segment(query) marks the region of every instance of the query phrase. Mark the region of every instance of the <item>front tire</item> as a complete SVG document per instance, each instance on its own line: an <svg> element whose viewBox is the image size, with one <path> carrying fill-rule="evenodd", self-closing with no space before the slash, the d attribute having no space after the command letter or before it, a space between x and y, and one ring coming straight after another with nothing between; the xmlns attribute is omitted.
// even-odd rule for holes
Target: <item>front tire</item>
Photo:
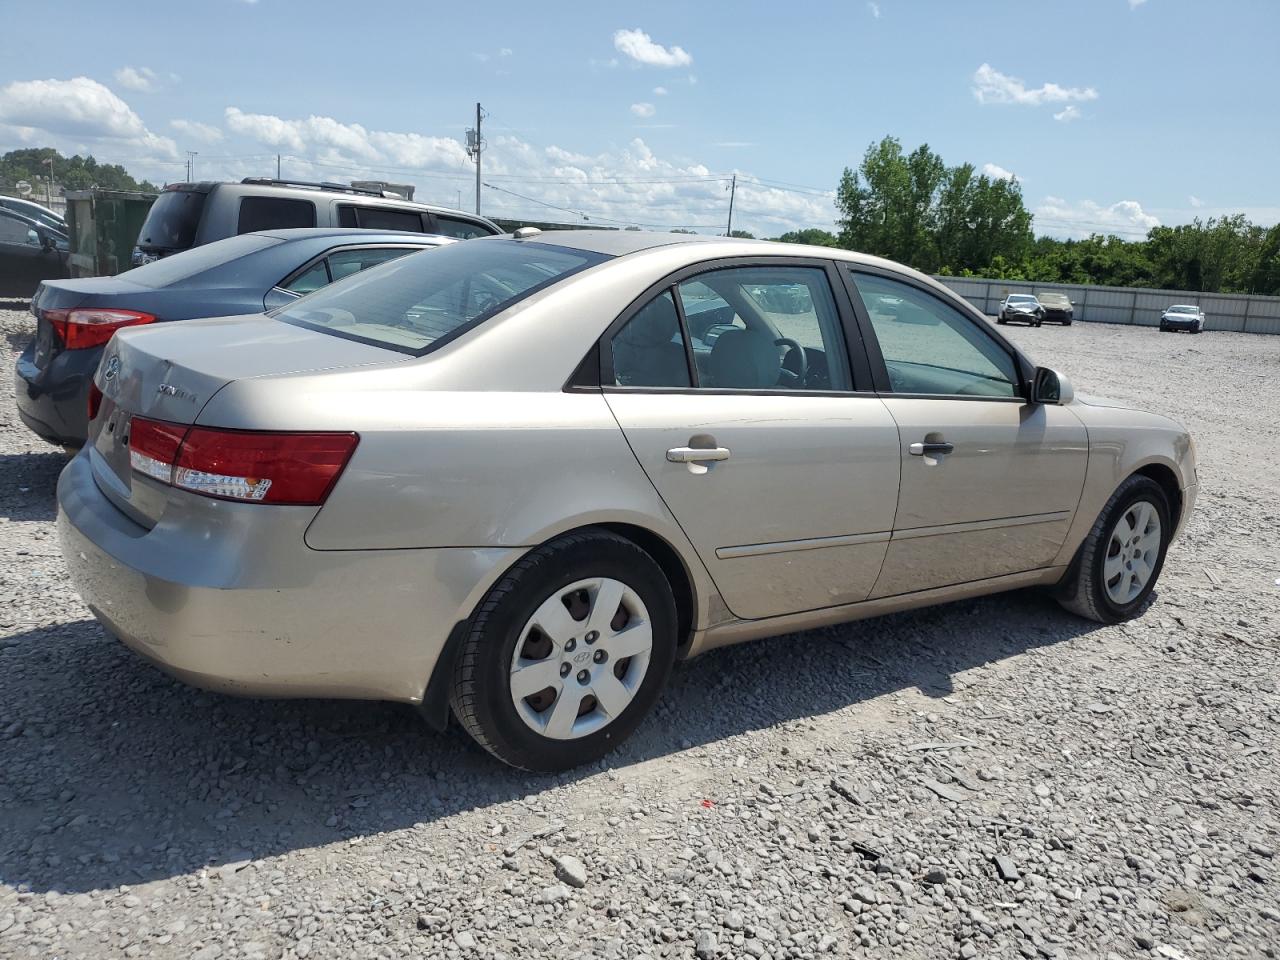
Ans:
<svg viewBox="0 0 1280 960"><path fill-rule="evenodd" d="M557 772L598 760L631 734L654 704L670 672L677 647L677 617L671 587L656 561L632 542L596 527L553 540L518 561L481 602L471 621L456 662L450 694L452 710L465 730L486 750L507 764L530 771Z"/></svg>
<svg viewBox="0 0 1280 960"><path fill-rule="evenodd" d="M1107 502L1059 586L1057 598L1064 608L1083 617L1103 623L1116 623L1131 619L1143 611L1159 577L1173 528L1168 498L1161 487L1147 476L1134 475L1124 481Z"/></svg>

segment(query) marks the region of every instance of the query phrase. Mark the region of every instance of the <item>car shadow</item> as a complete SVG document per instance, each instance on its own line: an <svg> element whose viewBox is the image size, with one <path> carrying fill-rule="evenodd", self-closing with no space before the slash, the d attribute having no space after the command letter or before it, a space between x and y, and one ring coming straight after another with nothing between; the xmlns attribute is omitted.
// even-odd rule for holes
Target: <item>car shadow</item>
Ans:
<svg viewBox="0 0 1280 960"><path fill-rule="evenodd" d="M29 311L30 307L30 298L19 298L0 296L0 310Z"/></svg>
<svg viewBox="0 0 1280 960"><path fill-rule="evenodd" d="M659 705L633 737L602 763L561 775L532 775L507 768L471 744L457 729L435 734L406 706L352 701L263 701L215 695L183 685L133 655L89 620L35 629L0 641L0 746L6 776L0 779L0 882L32 891L82 892L169 878L216 865L367 837L542 792L549 788L758 729L866 703L882 695L916 687L932 698L951 694L956 674L1036 648L1071 640L1097 627L1059 611L1042 593L1023 591L750 643L712 652L678 667Z"/></svg>
<svg viewBox="0 0 1280 960"><path fill-rule="evenodd" d="M14 454L10 453L0 454L0 476L4 481L4 486L0 488L0 516L13 522L46 521L53 519L56 514L56 487L58 476L69 460L67 454L52 447L46 452Z"/></svg>

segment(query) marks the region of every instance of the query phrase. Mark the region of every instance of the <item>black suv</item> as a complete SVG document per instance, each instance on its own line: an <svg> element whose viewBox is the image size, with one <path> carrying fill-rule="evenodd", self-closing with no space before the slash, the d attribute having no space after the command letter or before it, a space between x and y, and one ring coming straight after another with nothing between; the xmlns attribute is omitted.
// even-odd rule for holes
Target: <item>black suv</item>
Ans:
<svg viewBox="0 0 1280 960"><path fill-rule="evenodd" d="M485 217L402 199L388 192L339 184L248 178L238 182L175 183L165 187L152 207L140 231L131 261L134 266L220 239L256 231L310 227L342 227L401 232L418 232L464 239L500 234L504 231Z"/></svg>

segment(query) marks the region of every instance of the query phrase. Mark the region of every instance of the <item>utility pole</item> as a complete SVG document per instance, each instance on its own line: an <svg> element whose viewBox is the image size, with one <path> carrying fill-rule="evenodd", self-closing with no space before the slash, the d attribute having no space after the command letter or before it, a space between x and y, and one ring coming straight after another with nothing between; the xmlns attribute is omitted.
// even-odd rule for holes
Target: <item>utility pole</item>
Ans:
<svg viewBox="0 0 1280 960"><path fill-rule="evenodd" d="M474 129L467 129L466 134L468 155L474 160L476 168L475 203L475 211L478 216L481 211L481 158L483 146L483 140L481 132L481 125L483 116L481 104L476 102L476 124Z"/></svg>
<svg viewBox="0 0 1280 960"><path fill-rule="evenodd" d="M736 172L732 178L730 190L730 199L728 215L728 222L726 236L732 236L732 219L734 200L736 192Z"/></svg>
<svg viewBox="0 0 1280 960"><path fill-rule="evenodd" d="M52 209L51 198L51 187L54 174L53 161L53 157L51 156L42 161L49 166L48 176L46 180L46 207Z"/></svg>
<svg viewBox="0 0 1280 960"><path fill-rule="evenodd" d="M277 153L277 180L281 179L281 155Z"/></svg>
<svg viewBox="0 0 1280 960"><path fill-rule="evenodd" d="M194 178L194 158L198 155L198 151L186 151L188 156L187 169L187 178L188 182L193 182Z"/></svg>

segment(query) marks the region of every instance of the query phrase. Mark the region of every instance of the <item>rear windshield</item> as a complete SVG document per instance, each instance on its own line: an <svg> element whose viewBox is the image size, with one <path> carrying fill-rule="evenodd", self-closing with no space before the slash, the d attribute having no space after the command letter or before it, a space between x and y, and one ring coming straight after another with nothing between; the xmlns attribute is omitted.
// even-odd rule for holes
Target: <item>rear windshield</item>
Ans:
<svg viewBox="0 0 1280 960"><path fill-rule="evenodd" d="M537 243L496 239L449 244L426 255L407 257L367 270L314 292L272 314L292 324L420 356L439 346L544 287L609 258L604 255Z"/></svg>
<svg viewBox="0 0 1280 960"><path fill-rule="evenodd" d="M1025 302L1027 303L1036 302L1036 297L1031 295L1010 295L1007 300L1011 303Z"/></svg>
<svg viewBox="0 0 1280 960"><path fill-rule="evenodd" d="M152 206L140 231L137 245L145 251L166 251L185 250L192 246L207 194L200 192L185 190L163 191Z"/></svg>
<svg viewBox="0 0 1280 960"><path fill-rule="evenodd" d="M279 238L259 235L243 235L192 248L184 252L126 271L125 275L130 282L153 288L164 287L184 281L194 276L239 258L282 242Z"/></svg>

